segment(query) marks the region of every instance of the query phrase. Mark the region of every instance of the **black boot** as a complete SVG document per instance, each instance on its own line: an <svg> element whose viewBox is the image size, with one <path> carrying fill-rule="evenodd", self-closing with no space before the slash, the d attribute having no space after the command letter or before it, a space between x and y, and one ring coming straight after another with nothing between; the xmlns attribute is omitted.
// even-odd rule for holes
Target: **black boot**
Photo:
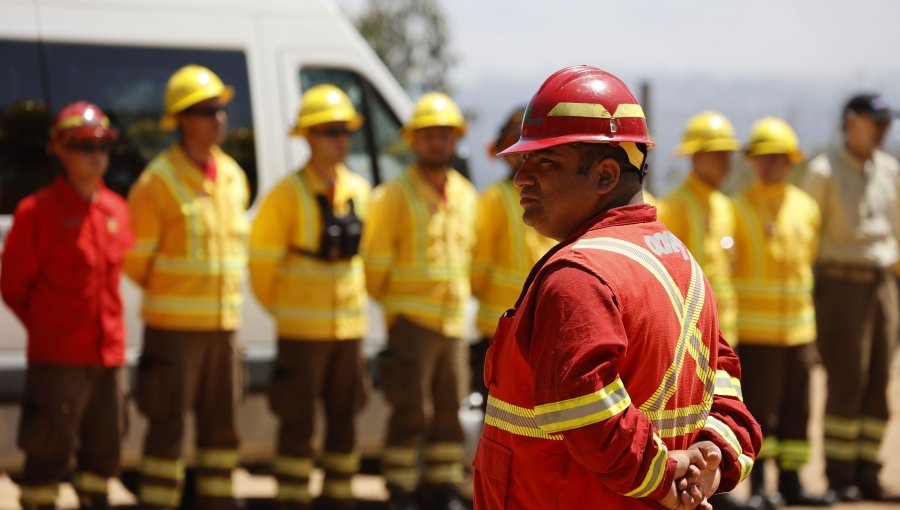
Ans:
<svg viewBox="0 0 900 510"><path fill-rule="evenodd" d="M419 510L420 508L417 499L416 492L393 489L390 492L390 497L388 501L388 506L389 510Z"/></svg>
<svg viewBox="0 0 900 510"><path fill-rule="evenodd" d="M751 495L747 502L748 505L755 507L761 507L768 510L773 510L779 507L784 503L780 493L767 491L765 485L765 465L764 461L758 461L750 473Z"/></svg>
<svg viewBox="0 0 900 510"><path fill-rule="evenodd" d="M835 498L828 494L823 497L815 496L808 493L803 487L800 481L798 472L790 470L781 470L779 474L779 490L784 500L785 505L790 506L830 506L835 502Z"/></svg>

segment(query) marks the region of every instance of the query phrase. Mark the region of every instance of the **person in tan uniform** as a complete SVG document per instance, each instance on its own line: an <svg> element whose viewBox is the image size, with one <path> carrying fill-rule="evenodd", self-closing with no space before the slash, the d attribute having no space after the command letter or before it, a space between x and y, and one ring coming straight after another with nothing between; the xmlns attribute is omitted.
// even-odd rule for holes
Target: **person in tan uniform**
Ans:
<svg viewBox="0 0 900 510"><path fill-rule="evenodd" d="M310 147L310 159L300 171L289 174L265 197L251 229L249 270L254 294L277 321L278 349L269 390L269 404L281 421L274 471L278 482L277 503L280 510L303 510L310 507L309 479L315 460L312 444L317 402L322 401L326 420L325 451L320 460L326 472L321 498L315 508L341 510L354 507L350 483L359 466L359 456L355 449L355 417L365 400L361 340L366 331L367 300L363 264L358 249L370 187L365 179L349 170L343 163L350 150L350 136L364 121L344 92L332 84L314 86L304 94L293 136L304 136Z"/></svg>
<svg viewBox="0 0 900 510"><path fill-rule="evenodd" d="M465 133L465 122L457 106L445 94L429 93L420 98L410 121L404 126L404 135L417 159L401 177L376 187L372 195L367 228L363 230L362 252L366 267L366 282L370 295L383 305L389 330L387 350L379 356L382 390L392 409L382 461L383 472L391 493L390 505L393 510L413 510L419 508L415 492L418 487L424 508L452 510L464 504L457 485L463 481L463 433L457 412L468 386L467 355L468 347L464 339L464 309L471 294L469 273L477 200L475 187L451 167L458 139ZM420 476L417 445L423 440L424 476Z"/></svg>
<svg viewBox="0 0 900 510"><path fill-rule="evenodd" d="M890 359L898 341L898 294L893 269L898 260L897 227L898 189L900 185L900 167L897 160L879 149L891 122L892 111L878 95L862 94L850 99L843 111L842 125L844 142L825 151L810 162L804 187L818 204L823 217L815 269L815 302L819 349L828 375L828 391L824 422L826 473L831 489L840 501L874 500L900 501L896 495L884 494L879 479L881 464L879 451L889 417L886 394Z"/></svg>

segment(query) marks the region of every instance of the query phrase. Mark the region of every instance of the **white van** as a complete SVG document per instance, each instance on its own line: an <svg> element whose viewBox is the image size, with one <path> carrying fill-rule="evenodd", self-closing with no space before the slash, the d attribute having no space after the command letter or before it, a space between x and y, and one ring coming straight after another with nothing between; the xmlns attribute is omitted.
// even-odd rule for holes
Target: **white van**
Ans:
<svg viewBox="0 0 900 510"><path fill-rule="evenodd" d="M302 91L321 82L335 83L346 91L366 120L364 127L353 135L349 166L375 184L401 173L409 157L397 131L411 110L411 100L351 24L329 0L0 0L0 241L9 230L16 202L53 178L52 165L44 149L50 117L64 105L83 98L98 104L110 117L122 136L113 151L107 185L124 196L146 163L172 141L172 135L158 130L166 81L175 70L189 62L209 67L237 91L229 108L229 130L224 147L246 170L253 194L252 216L261 198L285 173L298 169L308 156L305 141L287 138L288 128L294 123ZM251 389L241 414L242 460L247 463L263 462L273 456L276 424L260 391L268 381L268 363L274 352L274 327L245 286L245 307L239 336L244 348ZM0 305L0 471L18 471L22 458L14 445L25 362L25 333L8 308ZM386 414L384 402L375 393L360 422L362 451L373 453L379 447ZM123 277L122 285L126 303L129 362L133 365L139 352L142 329L138 289ZM125 458L126 465L136 465L145 428L133 411ZM371 357L385 337L380 313L373 313L365 352Z"/></svg>

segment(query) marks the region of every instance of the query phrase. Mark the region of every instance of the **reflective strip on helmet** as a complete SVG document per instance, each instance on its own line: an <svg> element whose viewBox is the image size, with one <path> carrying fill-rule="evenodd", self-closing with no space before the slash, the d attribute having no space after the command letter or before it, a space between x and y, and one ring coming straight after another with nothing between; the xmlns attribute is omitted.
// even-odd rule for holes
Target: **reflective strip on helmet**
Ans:
<svg viewBox="0 0 900 510"><path fill-rule="evenodd" d="M665 468L668 458L668 450L661 440L658 435L654 434L653 439L656 444L658 449L643 480L640 485L633 490L624 495L628 497L640 498L649 496L657 489L665 477Z"/></svg>
<svg viewBox="0 0 900 510"><path fill-rule="evenodd" d="M556 440L562 440L563 436L549 434L540 428L536 423L534 409L517 406L503 401L489 394L484 421L486 425L492 426L513 434L534 438Z"/></svg>
<svg viewBox="0 0 900 510"><path fill-rule="evenodd" d="M620 104L613 115L601 104L595 103L559 102L547 114L548 118L554 116L563 117L606 118L645 118L644 112L639 104Z"/></svg>
<svg viewBox="0 0 900 510"><path fill-rule="evenodd" d="M605 387L590 394L562 401L539 405L535 407L535 421L540 428L548 433L555 433L582 427L607 420L621 413L630 406L631 400L621 380L617 379Z"/></svg>

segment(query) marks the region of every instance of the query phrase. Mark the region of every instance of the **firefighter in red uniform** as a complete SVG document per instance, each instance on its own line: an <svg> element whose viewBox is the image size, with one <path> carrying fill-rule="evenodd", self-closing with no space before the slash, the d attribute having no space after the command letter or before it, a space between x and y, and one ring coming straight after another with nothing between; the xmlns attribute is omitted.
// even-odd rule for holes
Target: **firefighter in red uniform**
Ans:
<svg viewBox="0 0 900 510"><path fill-rule="evenodd" d="M484 378L490 390L484 428L474 463L476 509L531 509L592 507L606 509L710 506L703 500L715 491L729 491L748 475L761 442L761 431L741 400L739 361L719 333L714 294L697 263L681 242L657 221L654 207L643 204L641 184L647 148L651 146L643 111L626 86L614 76L594 67L576 66L560 70L549 77L529 103L520 140L504 153L525 153L525 162L515 176L526 224L561 242L536 264L515 307L503 315L487 356Z"/></svg>
<svg viewBox="0 0 900 510"><path fill-rule="evenodd" d="M48 186L19 202L3 255L0 283L3 299L26 327L28 361L18 442L26 457L21 482L21 503L24 509L54 509L60 482L69 476L71 459L74 455L77 467L71 478L83 509L108 508L107 479L117 474L124 420L124 349L125 331L119 281L123 255L132 242L126 201L104 187L102 178L108 166L111 145L118 135L105 114L95 105L81 100L64 108L55 119L51 132L49 150L60 162L64 171Z"/></svg>

